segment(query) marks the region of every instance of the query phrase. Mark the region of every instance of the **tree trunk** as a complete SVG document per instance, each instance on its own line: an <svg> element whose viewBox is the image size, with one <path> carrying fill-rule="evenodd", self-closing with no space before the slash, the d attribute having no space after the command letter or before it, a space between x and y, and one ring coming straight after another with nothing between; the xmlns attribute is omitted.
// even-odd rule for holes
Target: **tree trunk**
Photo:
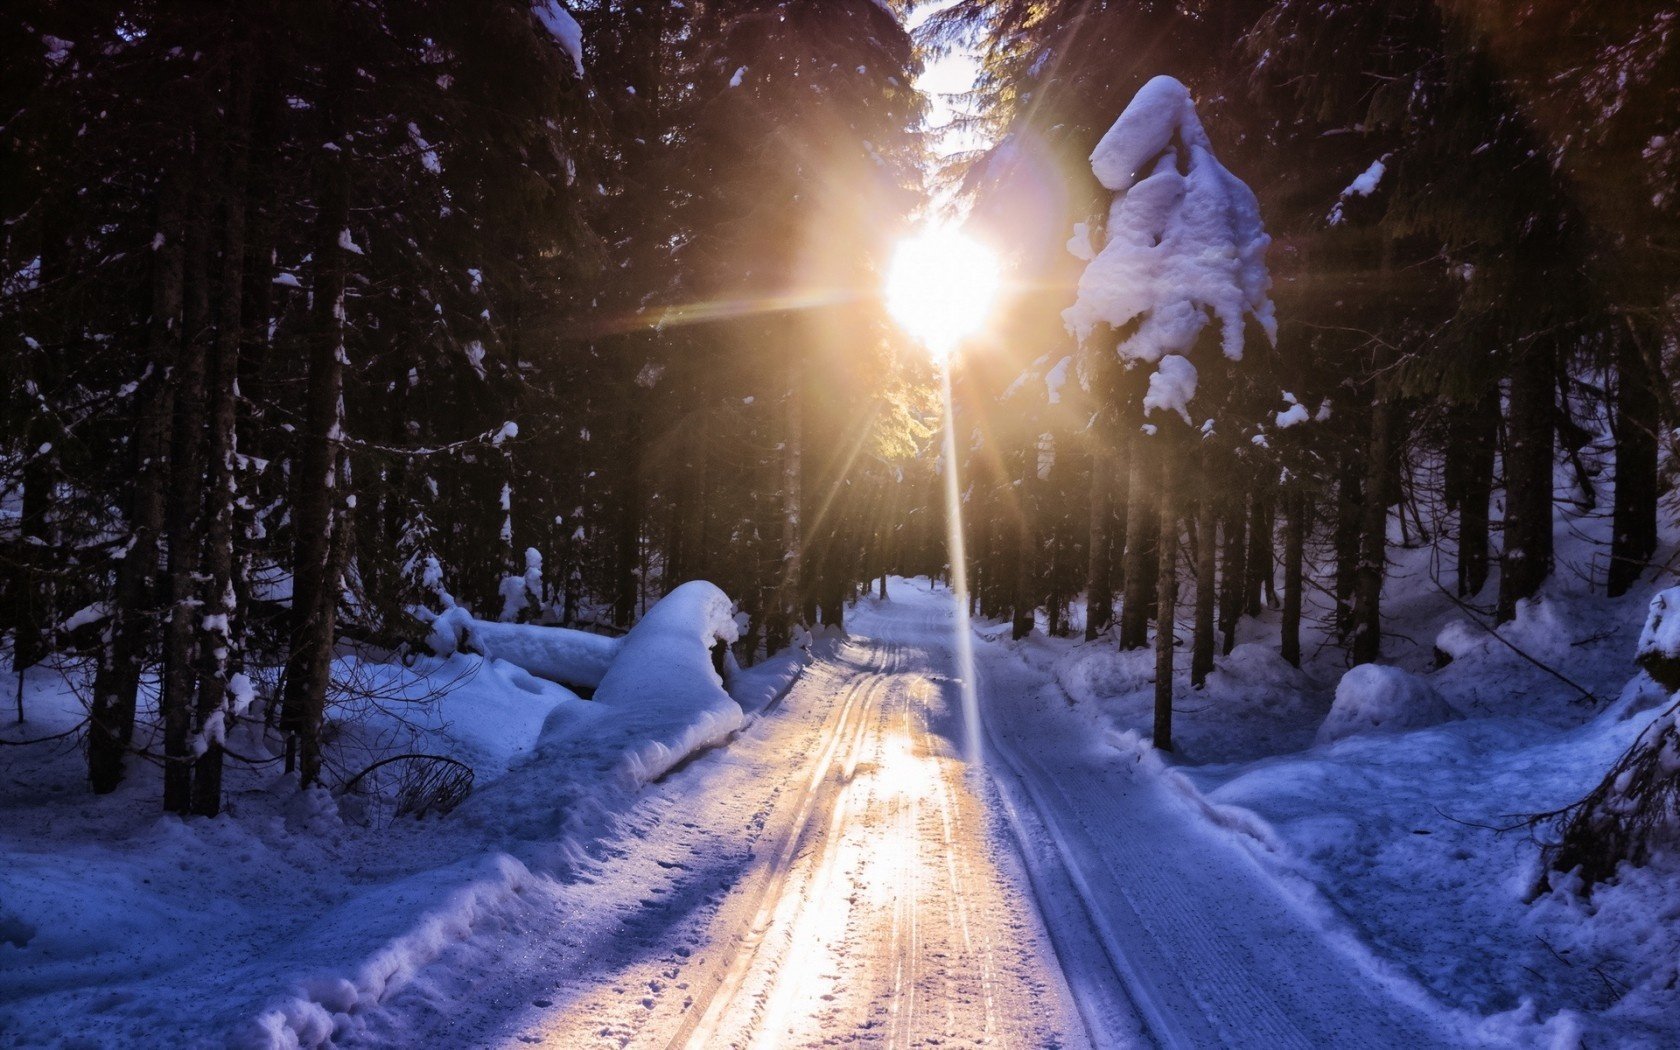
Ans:
<svg viewBox="0 0 1680 1050"><path fill-rule="evenodd" d="M1497 614L1498 623L1514 618L1518 601L1534 596L1549 574L1552 562L1552 471L1555 428L1555 348L1542 340L1513 360L1507 418L1505 547L1503 553Z"/></svg>
<svg viewBox="0 0 1680 1050"><path fill-rule="evenodd" d="M1492 491L1498 416L1498 399L1494 395L1466 408L1453 453L1447 458L1458 462L1458 533L1457 590L1460 597L1469 598L1479 594L1486 585L1489 569L1489 507Z"/></svg>
<svg viewBox="0 0 1680 1050"><path fill-rule="evenodd" d="M228 149L222 205L223 215L219 316L209 369L209 415L204 548L204 615L200 617L198 698L194 730L203 741L203 750L194 765L191 810L198 815L215 816L220 810L223 755L222 739L230 725L229 682L234 643L233 623L238 612L234 586L234 517L237 500L235 467L238 382L243 321L246 203L250 55L234 64L228 100Z"/></svg>
<svg viewBox="0 0 1680 1050"><path fill-rule="evenodd" d="M624 474L619 486L614 525L614 591L613 624L626 629L635 620L638 592L637 570L640 560L640 547L643 458L642 453L640 399L633 397L625 415Z"/></svg>
<svg viewBox="0 0 1680 1050"><path fill-rule="evenodd" d="M1191 684L1198 688L1205 684L1207 675L1213 670L1216 635L1216 609L1218 526L1219 509L1212 492L1214 473L1211 457L1203 454L1202 491L1196 518L1197 532L1197 565L1195 621L1191 666Z"/></svg>
<svg viewBox="0 0 1680 1050"><path fill-rule="evenodd" d="M1392 446L1394 437L1395 406L1388 396L1378 395L1372 407L1360 528L1359 562L1354 575L1353 633L1351 650L1352 662L1357 665L1378 660L1381 648L1381 592L1385 571Z"/></svg>
<svg viewBox="0 0 1680 1050"><path fill-rule="evenodd" d="M1127 501L1128 535L1124 554L1125 590L1121 609L1119 646L1124 650L1143 648L1147 643L1147 626L1156 597L1156 564L1158 536L1154 509L1159 491L1152 491L1152 485L1159 485L1158 449L1155 442L1134 441L1130 458Z"/></svg>
<svg viewBox="0 0 1680 1050"><path fill-rule="evenodd" d="M1247 545L1246 570L1247 574L1244 592L1244 613L1257 618L1263 610L1263 594L1274 589L1274 561L1273 516L1270 494L1257 485L1251 498Z"/></svg>
<svg viewBox="0 0 1680 1050"><path fill-rule="evenodd" d="M160 191L156 249L153 256L151 317L148 324L147 368L135 396L137 414L133 434L133 483L129 513L129 541L117 568L112 611L94 683L87 756L91 788L101 794L114 790L124 775L124 756L132 739L139 687L157 594L160 539L166 516L165 494L170 426L174 411L173 365L179 355L184 276L183 211L184 176L178 172L165 177Z"/></svg>
<svg viewBox="0 0 1680 1050"><path fill-rule="evenodd" d="M1360 457L1354 449L1345 450L1338 469L1336 518L1334 536L1336 563L1335 589L1336 607L1335 623L1338 635L1345 636L1353 627L1353 597L1359 560L1361 528L1365 498Z"/></svg>
<svg viewBox="0 0 1680 1050"><path fill-rule="evenodd" d="M1300 627L1301 622L1304 561L1304 540L1307 530L1308 505L1304 491L1297 485L1290 485L1284 494L1285 519L1284 590L1282 605L1281 656L1293 666L1299 667L1301 662Z"/></svg>
<svg viewBox="0 0 1680 1050"><path fill-rule="evenodd" d="M303 787L319 783L321 764L321 735L336 627L337 579L331 579L338 470L344 363L344 308L348 253L340 244L347 239L348 185L344 168L328 158L324 175L314 255L316 271L313 293L314 312L306 391L306 419L299 441L293 477L294 577L291 648L286 674L283 727L288 734L288 768L295 754Z"/></svg>
<svg viewBox="0 0 1680 1050"><path fill-rule="evenodd" d="M1625 594L1641 575L1657 545L1658 455L1657 434L1661 424L1656 389L1662 378L1651 374L1630 333L1619 340L1617 368L1618 382L1615 406L1615 430L1616 448L1613 522L1607 592L1611 598Z"/></svg>
<svg viewBox="0 0 1680 1050"><path fill-rule="evenodd" d="M204 602L199 574L203 551L204 435L207 424L207 367L211 340L209 202L203 200L189 213L185 249L182 353L173 377L175 397L168 520L167 584L169 609L165 630L163 675L159 701L164 729L164 806L167 811L184 814L190 811L193 754L192 734L197 675L197 627ZM202 187L209 164L200 163L198 176Z"/></svg>
<svg viewBox="0 0 1680 1050"><path fill-rule="evenodd" d="M1234 649L1236 629L1241 616L1245 582L1248 576L1247 563L1248 548L1247 535L1248 516L1246 497L1240 488L1228 503L1225 518L1223 568L1218 597L1220 626L1223 633L1222 653L1227 655Z"/></svg>
<svg viewBox="0 0 1680 1050"><path fill-rule="evenodd" d="M1159 527L1157 574L1157 607L1155 653L1156 657L1153 732L1153 745L1160 750L1171 751L1175 621L1177 599L1178 491L1180 483L1173 449L1167 443L1175 439L1164 432L1157 441L1162 460L1158 515Z"/></svg>

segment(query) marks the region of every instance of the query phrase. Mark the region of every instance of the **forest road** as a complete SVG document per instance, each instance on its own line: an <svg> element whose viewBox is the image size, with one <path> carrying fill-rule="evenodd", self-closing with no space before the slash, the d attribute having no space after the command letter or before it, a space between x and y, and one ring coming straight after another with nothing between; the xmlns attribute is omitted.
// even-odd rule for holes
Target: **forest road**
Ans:
<svg viewBox="0 0 1680 1050"><path fill-rule="evenodd" d="M847 639L814 663L787 697L726 747L702 756L648 791L619 836L601 852L598 874L569 888L575 912L539 935L511 935L495 966L401 1028L433 1045L588 1047L806 1047L847 1043L899 1047L1446 1047L1470 1042L1402 979L1387 975L1315 908L1304 904L1190 793L1080 720L1048 676L997 645L977 645L986 755L978 769L957 754L964 730L953 664L951 595L901 581L889 602L860 604Z"/></svg>

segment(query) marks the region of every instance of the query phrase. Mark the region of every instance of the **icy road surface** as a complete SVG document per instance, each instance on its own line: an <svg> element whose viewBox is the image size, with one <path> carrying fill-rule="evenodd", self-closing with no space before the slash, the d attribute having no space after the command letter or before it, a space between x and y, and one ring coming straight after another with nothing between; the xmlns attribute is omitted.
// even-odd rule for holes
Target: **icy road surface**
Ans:
<svg viewBox="0 0 1680 1050"><path fill-rule="evenodd" d="M651 789L617 838L587 864L540 928L508 929L501 943L457 959L395 998L362 1037L411 1045L793 1047L853 1043L893 1046L1437 1047L1466 1042L1405 979L1387 974L1317 906L1303 905L1196 801L1136 753L1096 739L1045 676L996 646L978 645L988 756L983 770L971 770L956 754L962 735L952 664L950 595L899 581L890 602L857 609L850 640L813 665L792 692L726 748L704 755Z"/></svg>

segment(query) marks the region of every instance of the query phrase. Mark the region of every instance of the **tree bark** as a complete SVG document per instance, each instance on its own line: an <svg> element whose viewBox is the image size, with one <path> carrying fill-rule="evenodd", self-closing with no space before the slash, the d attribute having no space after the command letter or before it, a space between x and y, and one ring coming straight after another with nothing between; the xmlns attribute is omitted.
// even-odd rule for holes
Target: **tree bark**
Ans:
<svg viewBox="0 0 1680 1050"><path fill-rule="evenodd" d="M147 341L147 369L136 392L128 543L117 568L112 611L94 683L87 756L91 788L101 794L113 791L123 778L125 753L132 740L138 691L157 594L160 540L166 517L165 495L170 425L174 411L173 365L179 355L184 272L183 200L185 176L179 171L166 175L160 188Z"/></svg>
<svg viewBox="0 0 1680 1050"><path fill-rule="evenodd" d="M251 55L235 61L228 99L227 161L223 175L221 269L216 333L208 368L209 412L204 551L204 615L200 617L198 696L194 730L203 741L203 750L194 764L191 809L196 815L215 816L220 810L223 757L222 737L230 726L229 685L237 602L234 586L234 519L237 500L235 467L238 384L243 323L246 204Z"/></svg>
<svg viewBox="0 0 1680 1050"><path fill-rule="evenodd" d="M1248 575L1247 562L1248 551L1247 530L1248 523L1247 500L1244 490L1239 489L1226 505L1224 538L1224 557L1218 598L1220 627L1223 633L1222 653L1228 655L1234 648L1236 631L1243 609L1244 587Z"/></svg>
<svg viewBox="0 0 1680 1050"><path fill-rule="evenodd" d="M1273 517L1270 494L1261 487L1256 485L1251 499L1247 541L1246 580L1244 591L1244 613L1258 618L1263 608L1263 595L1274 588L1275 562L1273 534Z"/></svg>
<svg viewBox="0 0 1680 1050"><path fill-rule="evenodd" d="M1308 505L1304 491L1297 485L1290 485L1284 493L1285 518L1284 583L1280 648L1282 657L1293 666L1299 667L1301 662L1300 630L1302 610L1304 559L1304 541L1307 530Z"/></svg>
<svg viewBox="0 0 1680 1050"><path fill-rule="evenodd" d="M321 735L336 627L337 578L331 578L335 497L338 489L338 440L342 426L345 291L349 254L342 246L348 218L348 181L343 166L328 158L324 174L315 244L314 312L306 393L306 421L300 437L293 479L294 575L291 648L286 674L283 726L288 735L288 768L295 753L302 787L320 783Z"/></svg>
<svg viewBox="0 0 1680 1050"><path fill-rule="evenodd" d="M1166 444L1174 439L1163 432L1156 443L1161 451L1161 478L1159 490L1157 561L1157 604L1155 650L1156 659L1154 700L1153 745L1160 750L1171 751L1174 651L1177 596L1178 494L1179 482L1173 449Z"/></svg>
<svg viewBox="0 0 1680 1050"><path fill-rule="evenodd" d="M1464 410L1450 461L1458 461L1458 534L1457 589L1459 597L1472 598L1483 590L1488 579L1490 531L1489 507L1492 492L1498 417L1498 400L1495 396L1485 398Z"/></svg>
<svg viewBox="0 0 1680 1050"><path fill-rule="evenodd" d="M1387 527L1390 498L1389 482L1394 431L1395 407L1390 397L1378 394L1372 407L1360 523L1359 561L1354 575L1353 633L1351 651L1352 662L1356 665L1375 661L1381 657L1381 593L1386 564Z"/></svg>
<svg viewBox="0 0 1680 1050"><path fill-rule="evenodd" d="M1617 366L1618 383L1615 406L1615 429L1616 451L1611 544L1607 591L1610 598L1624 595L1640 577L1657 545L1658 457L1658 432L1662 424L1655 390L1663 378L1651 374L1630 332L1619 340Z"/></svg>
<svg viewBox="0 0 1680 1050"><path fill-rule="evenodd" d="M1214 669L1214 652L1216 637L1216 609L1218 526L1219 510L1212 491L1214 474L1210 456L1204 454L1201 484L1202 492L1197 514L1197 567L1195 621L1191 666L1191 684L1198 688L1205 684L1207 676Z"/></svg>
<svg viewBox="0 0 1680 1050"><path fill-rule="evenodd" d="M1497 622L1505 622L1515 617L1517 603L1536 594L1549 574L1552 562L1552 471L1555 430L1555 348L1543 339L1513 359L1507 417L1505 547L1503 552L1497 613Z"/></svg>

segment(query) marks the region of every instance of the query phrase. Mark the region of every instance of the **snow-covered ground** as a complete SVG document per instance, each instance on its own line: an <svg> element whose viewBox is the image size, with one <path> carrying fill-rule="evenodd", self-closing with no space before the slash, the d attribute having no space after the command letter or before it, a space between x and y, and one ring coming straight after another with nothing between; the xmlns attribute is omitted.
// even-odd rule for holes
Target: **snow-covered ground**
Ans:
<svg viewBox="0 0 1680 1050"><path fill-rule="evenodd" d="M11 749L0 795L0 1036L14 1045L671 1045L810 1045L847 1038L894 1045L1497 1046L1673 1045L1680 1036L1680 869L1667 857L1584 898L1565 879L1535 899L1538 847L1528 832L1494 830L1580 797L1667 699L1629 661L1647 594L1612 602L1560 585L1500 634L1595 695L1591 700L1487 634L1431 587L1396 587L1389 653L1404 672L1343 677L1328 646L1297 672L1273 655L1271 617L1243 623L1243 640L1202 691L1180 689L1176 754L1166 761L1142 743L1152 693L1146 658L1036 633L1018 644L982 623L976 677L986 731L983 763L962 762L952 596L926 581L893 580L890 599L855 606L850 639L819 639L814 663L784 697L800 661L778 660L733 678L731 699L711 679L704 645L728 611L702 589L625 640L591 703L502 661L464 654L412 667L357 662L369 709L345 730L371 747L423 743L470 756L481 781L465 805L444 818L375 822L348 800L285 790L275 770L240 780L223 819L157 817L150 775L104 800L85 795L78 756L61 745ZM80 712L60 679L30 675L31 735L71 726ZM1430 551L1399 549L1397 579L1428 580ZM447 681L441 700L407 704ZM1434 669L1436 644L1455 658Z"/></svg>
<svg viewBox="0 0 1680 1050"><path fill-rule="evenodd" d="M732 632L727 600L707 584L682 588L652 610L622 644L636 661L604 678L593 703L502 660L464 654L405 666L343 656L336 673L360 698L335 712L344 721L330 754L352 771L372 758L404 752L444 753L472 764L477 784L468 800L448 816L398 820L357 798L298 792L276 762L250 769L232 763L224 817L184 820L159 814L157 772L142 761L113 797L89 796L75 739L4 750L0 832L0 1042L21 1046L285 1046L354 1038L368 1015L456 944L531 918L585 868L644 786L702 747L723 742L791 683L804 658L791 653L734 676L727 696L711 670L705 632ZM5 726L5 739L33 739L71 728L82 719L83 667L29 671L25 726ZM259 736L247 730L229 740L233 750L262 754Z"/></svg>
<svg viewBox="0 0 1680 1050"><path fill-rule="evenodd" d="M1554 829L1525 822L1582 798L1671 698L1632 663L1653 582L1616 601L1592 590L1593 556L1608 524L1602 516L1564 512L1558 523L1559 570L1545 593L1493 636L1490 617L1455 605L1434 586L1442 557L1430 547L1393 547L1385 602L1385 658L1400 670L1348 676L1341 650L1309 635L1305 667L1298 671L1277 657L1277 613L1240 623L1239 643L1200 691L1189 688L1186 649L1179 661L1172 770L1217 814L1243 829L1235 838L1334 916L1336 926L1370 950L1386 972L1419 984L1480 1037L1527 1044L1680 1046L1680 858L1666 855L1583 898L1573 880L1556 878L1538 895L1540 845ZM1019 643L999 642L1018 662L1054 679L1072 714L1123 751L1148 736L1153 704L1154 653L1117 653L1110 642L1085 643L1035 634ZM1007 640L1002 625L981 630Z"/></svg>

